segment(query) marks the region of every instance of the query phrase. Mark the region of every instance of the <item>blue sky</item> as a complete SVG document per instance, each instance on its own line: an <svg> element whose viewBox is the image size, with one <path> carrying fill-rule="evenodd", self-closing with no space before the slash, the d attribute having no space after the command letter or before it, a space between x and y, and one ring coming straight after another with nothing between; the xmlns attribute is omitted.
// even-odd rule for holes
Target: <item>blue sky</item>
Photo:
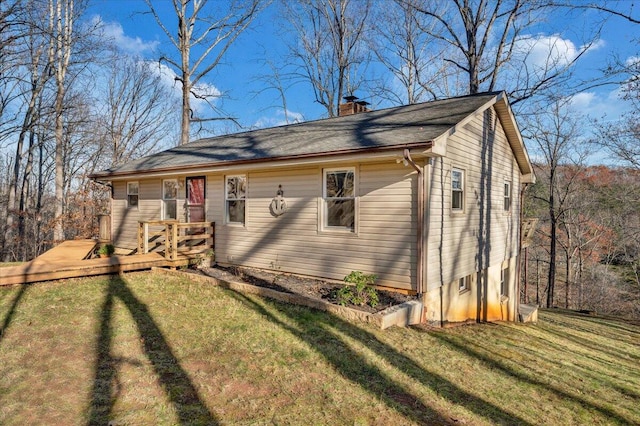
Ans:
<svg viewBox="0 0 640 426"><path fill-rule="evenodd" d="M263 127L284 124L284 115L275 90L265 90L265 83L260 81L259 77L269 72L263 61L269 58L277 66L277 59L284 56L285 48L278 35L280 18L277 5L272 5L258 17L252 26L234 43L225 57L224 64L217 68L207 79L208 90L225 94L216 104L231 116L236 117L244 128ZM102 20L105 25L105 34L113 39L122 50L149 60L157 60L161 52L169 51L167 38L150 14L142 14L147 9L143 0L94 0L88 11L89 18ZM589 50L581 61L578 69L581 76L588 77L615 55L625 60L638 54L638 42L640 26L631 24L619 18L612 18L606 24L599 40ZM529 36L535 52L529 60L535 60L535 54L546 57L550 46L563 51L558 54L572 55L582 47L582 36L593 26L589 19L596 19L595 14L587 14L578 19L574 16L564 15L539 26ZM606 119L616 118L627 107L618 97L618 88L610 86L604 86L585 91L575 96L573 105L599 119L606 114ZM324 111L314 100L312 91L307 85L299 84L287 92L288 111L291 119L308 120L322 118ZM172 6L169 0L154 1L160 13L164 13L171 26ZM218 132L241 130L227 123L218 128ZM378 0L375 5L383 5L386 0ZM623 1L619 4L626 9L629 4ZM195 108L205 109L204 105L195 104ZM167 81L171 86L171 77L167 75Z"/></svg>

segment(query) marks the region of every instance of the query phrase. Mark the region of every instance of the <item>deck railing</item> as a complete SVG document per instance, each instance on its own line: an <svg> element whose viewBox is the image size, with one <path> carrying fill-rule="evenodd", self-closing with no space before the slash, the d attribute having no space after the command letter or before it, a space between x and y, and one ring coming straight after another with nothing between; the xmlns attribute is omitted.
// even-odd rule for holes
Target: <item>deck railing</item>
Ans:
<svg viewBox="0 0 640 426"><path fill-rule="evenodd" d="M179 255L187 256L202 255L215 248L215 222L196 222L184 223L173 220L159 220L157 221L140 221L138 229L138 246L137 253L142 254L152 252L162 252L167 260L173 261L177 260Z"/></svg>

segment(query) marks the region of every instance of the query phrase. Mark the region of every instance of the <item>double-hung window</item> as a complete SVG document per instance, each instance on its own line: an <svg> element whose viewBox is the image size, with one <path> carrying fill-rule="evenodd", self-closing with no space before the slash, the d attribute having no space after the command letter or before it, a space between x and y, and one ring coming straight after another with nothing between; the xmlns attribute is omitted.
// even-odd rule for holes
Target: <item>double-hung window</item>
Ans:
<svg viewBox="0 0 640 426"><path fill-rule="evenodd" d="M340 229L355 232L355 227L356 207L355 168L343 168L341 169L324 169L323 188L324 210L323 228L328 229Z"/></svg>
<svg viewBox="0 0 640 426"><path fill-rule="evenodd" d="M226 207L226 222L229 223L245 224L245 208L247 189L247 179L246 175L238 175L234 176L226 176L226 191L225 195Z"/></svg>
<svg viewBox="0 0 640 426"><path fill-rule="evenodd" d="M452 211L456 212L460 212L464 211L464 171L460 169L453 168L451 172L451 207Z"/></svg>
<svg viewBox="0 0 640 426"><path fill-rule="evenodd" d="M168 180L163 180L163 210L162 212L163 220L177 219L177 199L178 181L175 179L170 179Z"/></svg>
<svg viewBox="0 0 640 426"><path fill-rule="evenodd" d="M505 181L504 184L504 212L509 212L511 208L511 182L509 181Z"/></svg>
<svg viewBox="0 0 640 426"><path fill-rule="evenodd" d="M138 204L139 190L139 186L138 182L128 182L127 185L127 206L130 207L136 207L137 209Z"/></svg>

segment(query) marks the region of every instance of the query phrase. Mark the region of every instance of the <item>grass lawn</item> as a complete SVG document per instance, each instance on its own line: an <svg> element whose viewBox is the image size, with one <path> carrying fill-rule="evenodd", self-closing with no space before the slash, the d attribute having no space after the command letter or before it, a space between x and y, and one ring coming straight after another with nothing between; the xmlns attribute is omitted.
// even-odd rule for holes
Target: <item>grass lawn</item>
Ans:
<svg viewBox="0 0 640 426"><path fill-rule="evenodd" d="M7 267L17 266L22 264L26 262L0 262L0 268Z"/></svg>
<svg viewBox="0 0 640 426"><path fill-rule="evenodd" d="M550 424L640 424L640 325L559 311L542 311L539 325L485 324L442 330L392 328L382 332L366 324L349 323L330 314L237 293L183 278L143 273L0 288L0 425L52 424L59 425L293 424L297 425L508 424L527 425Z"/></svg>

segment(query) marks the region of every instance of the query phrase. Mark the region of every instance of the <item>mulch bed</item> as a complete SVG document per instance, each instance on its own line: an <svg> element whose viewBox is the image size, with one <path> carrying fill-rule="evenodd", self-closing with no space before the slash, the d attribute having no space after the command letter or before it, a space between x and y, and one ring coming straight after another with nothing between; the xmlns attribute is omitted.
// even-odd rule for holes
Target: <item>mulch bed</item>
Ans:
<svg viewBox="0 0 640 426"><path fill-rule="evenodd" d="M223 280L243 283L267 288L286 293L296 294L314 299L337 304L336 291L345 286L334 282L287 273L261 270L256 268L238 267L224 267L218 265L211 267L199 267L200 273ZM376 307L351 305L349 307L371 313L379 312L392 306L414 299L413 297L399 293L382 290L378 290L379 302Z"/></svg>

